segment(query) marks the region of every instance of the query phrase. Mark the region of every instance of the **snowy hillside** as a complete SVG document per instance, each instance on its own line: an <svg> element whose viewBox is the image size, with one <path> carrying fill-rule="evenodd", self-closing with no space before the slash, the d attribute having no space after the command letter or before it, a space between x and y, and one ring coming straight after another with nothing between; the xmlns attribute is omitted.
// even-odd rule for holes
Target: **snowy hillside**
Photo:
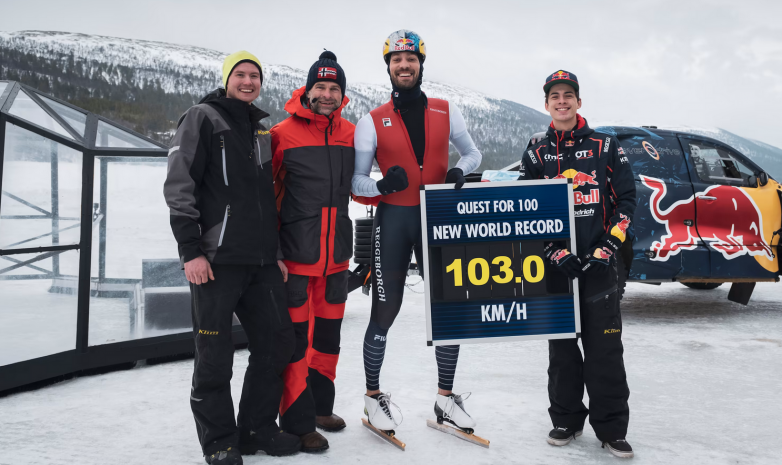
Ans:
<svg viewBox="0 0 782 465"><path fill-rule="evenodd" d="M15 79L113 119L165 142L179 115L208 91L219 86L224 53L203 48L158 42L71 33L42 31L0 32L0 79ZM483 169L497 169L517 161L531 134L545 129L550 119L547 115L515 102L494 98L466 88L426 81L423 87L428 96L448 99L459 106L466 119L469 131L484 155ZM271 114L267 124L274 124L287 117L284 106L292 91L306 83L305 71L282 65L264 63L264 84L259 105ZM670 127L674 129L705 135L725 142L753 159L777 179L782 179L782 149L714 128ZM348 96L352 99L343 115L353 122L389 98L390 85L348 82Z"/></svg>
<svg viewBox="0 0 782 465"><path fill-rule="evenodd" d="M103 98L113 98L115 86L127 88L129 95L150 86L156 86L167 94L188 94L194 100L220 84L222 58L227 54L201 48L156 42L60 32L22 31L18 32L0 32L0 76L33 78L47 89L56 90L58 82L75 81L73 75L79 76L78 85L97 88L109 85L113 88L93 93ZM504 166L518 158L530 135L544 128L549 120L548 116L517 103L498 99L461 87L430 82L426 82L423 89L430 97L445 98L459 106L466 119L469 129L485 158L484 169ZM271 125L288 116L283 109L293 90L305 84L306 71L282 65L264 63L264 84L259 105L271 114ZM347 94L352 100L342 115L354 122L369 111L388 100L391 86L349 82ZM36 66L29 66L30 58L42 61Z"/></svg>

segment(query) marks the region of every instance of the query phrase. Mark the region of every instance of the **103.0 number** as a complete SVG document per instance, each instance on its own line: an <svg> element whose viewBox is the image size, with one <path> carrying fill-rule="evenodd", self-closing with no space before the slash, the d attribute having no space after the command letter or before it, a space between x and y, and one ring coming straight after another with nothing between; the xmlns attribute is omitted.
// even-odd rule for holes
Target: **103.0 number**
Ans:
<svg viewBox="0 0 782 465"><path fill-rule="evenodd" d="M499 274L490 276L490 269L488 261L483 258L475 258L470 261L467 266L467 276L471 284L477 286L481 286L487 284L490 278L497 284L505 284L512 281L515 276L511 267L512 262L511 258L504 256L497 256L490 262L494 265L500 265ZM541 257L534 255L530 255L524 259L522 268L524 280L533 283L540 282L544 276L544 264ZM460 287L464 285L463 280L462 259L456 259L445 268L447 273L454 272L454 287ZM532 274L532 264L536 264L535 275ZM521 277L517 277L515 282L521 282ZM480 279L478 276L478 268L480 268Z"/></svg>

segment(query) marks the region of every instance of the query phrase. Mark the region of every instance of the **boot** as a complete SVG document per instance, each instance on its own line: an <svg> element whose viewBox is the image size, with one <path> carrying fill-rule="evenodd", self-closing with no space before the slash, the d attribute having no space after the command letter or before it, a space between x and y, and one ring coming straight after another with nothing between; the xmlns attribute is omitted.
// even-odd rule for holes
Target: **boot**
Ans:
<svg viewBox="0 0 782 465"><path fill-rule="evenodd" d="M212 465L242 465L243 461L240 453L238 449L230 447L226 450L218 451L210 455L204 456L206 463Z"/></svg>
<svg viewBox="0 0 782 465"><path fill-rule="evenodd" d="M301 446L300 450L303 452L310 453L319 452L325 450L329 448L328 440L326 438L316 431L314 431L300 436Z"/></svg>
<svg viewBox="0 0 782 465"><path fill-rule="evenodd" d="M239 446L242 455L253 455L259 450L264 451L267 455L274 456L283 456L295 454L301 449L301 442L298 436L281 431L277 431L269 435L262 435L252 432L247 436L242 436Z"/></svg>
<svg viewBox="0 0 782 465"><path fill-rule="evenodd" d="M343 429L346 427L346 423L342 418L335 414L328 416L316 416L316 426L321 429L328 432L335 432Z"/></svg>

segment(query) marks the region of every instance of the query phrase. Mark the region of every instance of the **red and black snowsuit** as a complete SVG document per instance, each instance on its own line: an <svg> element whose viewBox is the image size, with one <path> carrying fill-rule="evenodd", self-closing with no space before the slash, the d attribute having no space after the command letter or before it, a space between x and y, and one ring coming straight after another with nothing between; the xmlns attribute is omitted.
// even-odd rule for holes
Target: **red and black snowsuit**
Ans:
<svg viewBox="0 0 782 465"><path fill-rule="evenodd" d="M329 116L317 115L301 103L306 89L302 87L294 92L284 108L291 116L271 129L275 190L280 218L280 245L289 273L287 284L289 312L295 328L297 342L295 354L284 374L285 388L280 407L281 427L289 433L302 435L315 430L315 416L331 416L335 393L334 381L340 348L340 331L347 298L348 265L352 254L352 224L348 212L355 154L353 144L355 126L340 115L349 98L343 97L342 105Z"/></svg>

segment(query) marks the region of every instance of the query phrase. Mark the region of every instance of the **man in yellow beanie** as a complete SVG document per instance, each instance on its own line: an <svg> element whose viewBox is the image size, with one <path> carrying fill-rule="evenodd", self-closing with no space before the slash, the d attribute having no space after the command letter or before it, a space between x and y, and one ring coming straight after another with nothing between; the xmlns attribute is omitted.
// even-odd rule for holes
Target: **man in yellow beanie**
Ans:
<svg viewBox="0 0 782 465"><path fill-rule="evenodd" d="M262 65L253 54L243 51L228 56L223 63L223 87L211 92L182 116L171 144L164 193L170 212L170 221L187 278L191 284L193 331L195 340L195 365L190 398L198 435L206 462L213 465L242 465L242 454L254 454L260 449L271 455L287 455L297 452L301 446L298 436L281 432L276 422L284 384L282 374L294 352L295 338L287 303L284 282L288 275L278 247L277 214L272 176L271 136L260 120L270 116L251 103L259 96L263 77ZM235 419L230 384L233 363L232 314L237 316L247 336L250 354L237 419Z"/></svg>

